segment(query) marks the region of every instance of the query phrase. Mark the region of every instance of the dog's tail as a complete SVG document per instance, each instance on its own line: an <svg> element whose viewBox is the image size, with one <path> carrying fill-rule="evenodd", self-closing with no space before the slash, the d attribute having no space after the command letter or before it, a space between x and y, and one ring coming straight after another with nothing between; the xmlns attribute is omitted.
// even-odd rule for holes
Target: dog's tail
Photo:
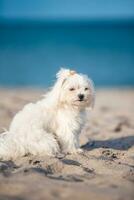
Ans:
<svg viewBox="0 0 134 200"><path fill-rule="evenodd" d="M12 160L12 159L17 157L21 155L20 154L19 147L18 149L15 141L15 140L12 139L12 134L11 136L10 132L7 131L0 134L0 160Z"/></svg>
<svg viewBox="0 0 134 200"><path fill-rule="evenodd" d="M7 131L0 134L0 160L10 160L10 150L9 146L11 145L9 145L7 139L8 141L7 137L8 139L7 135L8 137L9 132Z"/></svg>

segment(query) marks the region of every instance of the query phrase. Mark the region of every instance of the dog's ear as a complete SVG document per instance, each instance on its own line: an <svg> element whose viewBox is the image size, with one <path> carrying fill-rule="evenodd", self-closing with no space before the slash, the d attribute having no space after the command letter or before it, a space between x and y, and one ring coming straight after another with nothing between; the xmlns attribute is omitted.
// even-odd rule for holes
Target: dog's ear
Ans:
<svg viewBox="0 0 134 200"><path fill-rule="evenodd" d="M60 70L56 75L57 80L51 91L50 91L48 95L50 98L50 102L51 100L54 104L58 104L60 97L59 99L61 91L64 83L71 74L73 71L72 71L68 69L61 68Z"/></svg>
<svg viewBox="0 0 134 200"><path fill-rule="evenodd" d="M70 72L70 70L68 69L61 68L57 74L56 75L57 80L55 86L62 87L62 86L69 76Z"/></svg>
<svg viewBox="0 0 134 200"><path fill-rule="evenodd" d="M91 98L89 102L89 109L91 109L91 111L94 107L95 101L95 89L94 84L92 80L88 78L89 86L91 94Z"/></svg>
<svg viewBox="0 0 134 200"><path fill-rule="evenodd" d="M63 81L64 83L66 79L70 76L72 72L75 72L69 69L61 68L57 74L56 73L56 78L62 82Z"/></svg>

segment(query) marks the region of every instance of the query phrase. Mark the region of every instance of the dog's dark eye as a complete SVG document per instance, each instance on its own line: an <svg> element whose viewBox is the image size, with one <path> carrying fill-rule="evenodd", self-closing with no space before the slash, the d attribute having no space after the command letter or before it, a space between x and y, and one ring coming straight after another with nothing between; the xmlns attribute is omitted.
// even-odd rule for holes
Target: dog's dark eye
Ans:
<svg viewBox="0 0 134 200"><path fill-rule="evenodd" d="M88 90L90 88L86 87L85 90Z"/></svg>
<svg viewBox="0 0 134 200"><path fill-rule="evenodd" d="M74 91L76 89L72 87L73 88L69 88L70 91Z"/></svg>

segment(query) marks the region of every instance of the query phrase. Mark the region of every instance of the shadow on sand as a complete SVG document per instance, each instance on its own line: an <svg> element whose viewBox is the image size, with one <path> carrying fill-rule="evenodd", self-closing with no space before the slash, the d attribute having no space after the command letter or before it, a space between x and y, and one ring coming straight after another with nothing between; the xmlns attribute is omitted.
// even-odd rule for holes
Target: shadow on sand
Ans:
<svg viewBox="0 0 134 200"><path fill-rule="evenodd" d="M97 148L109 148L119 150L127 150L133 146L134 144L134 136L126 136L128 137L114 138L116 139L100 140L96 140L87 142L86 144L81 147L86 150L91 150Z"/></svg>

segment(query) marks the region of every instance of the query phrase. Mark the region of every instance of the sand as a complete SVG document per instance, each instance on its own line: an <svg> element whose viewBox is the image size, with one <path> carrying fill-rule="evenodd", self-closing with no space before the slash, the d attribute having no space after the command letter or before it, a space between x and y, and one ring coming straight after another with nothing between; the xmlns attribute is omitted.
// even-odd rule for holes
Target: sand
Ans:
<svg viewBox="0 0 134 200"><path fill-rule="evenodd" d="M0 162L0 200L45 200L49 199L90 200L130 200L134 199L134 89L99 89L97 92L96 103L95 108L90 117L80 137L80 142L84 151L84 154L62 156L58 158L27 156L14 161ZM3 128L8 128L11 120L17 111L21 109L26 103L39 99L44 91L35 89L0 89L0 132L3 132Z"/></svg>

